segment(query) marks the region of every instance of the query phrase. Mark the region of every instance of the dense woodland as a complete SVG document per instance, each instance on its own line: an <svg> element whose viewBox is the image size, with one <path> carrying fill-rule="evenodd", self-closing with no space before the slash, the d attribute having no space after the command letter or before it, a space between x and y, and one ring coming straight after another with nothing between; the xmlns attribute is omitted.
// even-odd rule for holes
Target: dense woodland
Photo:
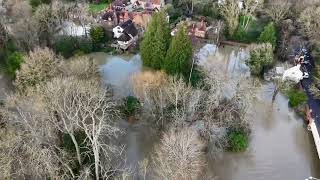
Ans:
<svg viewBox="0 0 320 180"><path fill-rule="evenodd" d="M185 17L197 18L205 17L208 22L222 22L221 39L250 44L250 57L247 62L251 70L251 74L260 78L277 63L289 61L295 48L309 48L317 65L320 60L320 30L320 2L316 0L244 0L244 7L240 9L237 0L225 0L221 6L214 0L172 0L160 12L154 13L139 45L139 51L144 65L151 69L136 75L132 78L134 95L124 98L115 97L112 87L105 85L100 79L97 63L84 55L94 52L108 52L115 53L109 46L111 38L97 21L100 6L104 9L112 0L91 1L79 0L0 0L0 71L11 78L15 89L0 104L0 179L133 179L133 174L141 179L159 179L178 180L213 179L205 173L207 161L212 161L220 152L229 151L237 152L244 151L249 145L251 122L246 118L256 84L246 78L232 83L224 81L224 74L219 74L217 68L205 71L193 64L193 57L197 50L188 35L185 24L181 23L175 36L170 36L171 28ZM139 165L139 171L135 172L127 165L125 156L126 146L119 141L126 132L119 126L119 122L132 119L142 127L147 126L152 129L159 139L154 145L153 151ZM83 26L91 25L90 30L86 36L80 37L61 35L57 33L62 24L71 21ZM293 86L286 90L292 106L298 106L306 101L306 95ZM320 94L318 88L320 76L320 69L316 67L313 90L315 95ZM234 89L233 96L226 98L224 91L226 87ZM170 21L165 20L168 13Z"/></svg>

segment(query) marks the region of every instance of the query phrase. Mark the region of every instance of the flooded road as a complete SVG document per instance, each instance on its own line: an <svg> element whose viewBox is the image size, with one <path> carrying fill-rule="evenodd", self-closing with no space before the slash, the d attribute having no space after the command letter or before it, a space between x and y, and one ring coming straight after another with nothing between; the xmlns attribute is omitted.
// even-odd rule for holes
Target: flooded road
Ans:
<svg viewBox="0 0 320 180"><path fill-rule="evenodd" d="M258 90L252 103L252 107L248 116L252 123L252 131L249 148L246 152L238 153L225 153L213 162L209 162L209 171L222 180L303 180L309 176L320 177L320 161L317 157L315 146L310 132L306 130L306 126L303 120L295 114L292 110L288 108L288 102L287 98L280 94L277 95L274 103L272 103L272 98L274 86L271 82L262 82L262 86L258 88ZM247 57L247 50L238 48L232 48L226 46L207 58L204 63L206 67L211 65L216 66L231 77L248 76L248 70L244 61Z"/></svg>

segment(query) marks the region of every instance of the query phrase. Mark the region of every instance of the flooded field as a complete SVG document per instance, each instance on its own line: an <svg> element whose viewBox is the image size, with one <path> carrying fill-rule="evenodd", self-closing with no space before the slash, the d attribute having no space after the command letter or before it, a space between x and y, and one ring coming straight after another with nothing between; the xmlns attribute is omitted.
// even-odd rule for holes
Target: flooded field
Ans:
<svg viewBox="0 0 320 180"><path fill-rule="evenodd" d="M271 82L263 82L254 96L256 97L253 101L252 107L248 116L252 123L252 131L249 149L245 152L241 153L225 153L219 158L213 162L210 162L209 168L211 172L221 180L302 180L310 176L320 177L320 161L317 156L311 133L306 130L305 122L292 111L288 106L288 99L279 93L272 104L272 98L274 86ZM206 66L218 66L223 72L231 77L248 76L248 69L245 64L244 60L248 57L246 49L226 47L220 49L206 59Z"/></svg>
<svg viewBox="0 0 320 180"><path fill-rule="evenodd" d="M261 81L261 85L253 96L255 97L252 103L252 107L248 115L252 122L252 133L250 139L250 145L247 151L240 153L224 153L216 159L208 161L208 168L211 174L221 180L303 180L309 176L320 177L320 162L315 151L314 143L310 132L306 130L305 122L292 111L288 107L288 100L283 95L278 94L274 102L272 102L273 84L270 82ZM130 94L130 83L128 81L133 73L140 72L142 68L140 56L127 57L103 55L97 58L101 65L101 74L104 81L111 84L116 88L118 92L124 96ZM248 56L248 51L244 49L228 47L227 46L218 50L213 50L199 63L205 67L216 66L229 78L236 78L242 76L251 79L249 70L244 61ZM156 135L151 134L153 130L139 124L128 124L123 122L122 126L124 127L126 134L123 139L123 143L127 146L126 156L129 164L138 169L138 162L144 159L152 149L153 146L156 142Z"/></svg>

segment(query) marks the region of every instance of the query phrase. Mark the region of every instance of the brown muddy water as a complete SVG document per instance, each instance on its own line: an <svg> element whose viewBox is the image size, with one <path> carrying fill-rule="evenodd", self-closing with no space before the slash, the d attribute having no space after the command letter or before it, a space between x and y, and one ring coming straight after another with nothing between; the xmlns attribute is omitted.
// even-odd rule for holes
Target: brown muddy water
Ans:
<svg viewBox="0 0 320 180"><path fill-rule="evenodd" d="M256 92L248 118L252 119L252 131L249 148L245 152L237 153L224 153L213 160L209 160L207 170L215 177L215 180L303 180L309 176L320 177L320 161L317 157L314 144L311 133L306 130L305 122L290 109L288 107L288 99L279 93L272 104L273 83L262 81L260 86ZM139 73L142 68L140 57L136 56L123 57L119 56L111 56L104 54L96 54L92 56L98 61L101 66L100 71L104 81L113 85L118 90L122 88L126 90L118 92L124 96L131 93L129 80L132 73ZM157 135L153 134L151 129L146 126L142 126L138 123L134 124L129 124L123 121L121 125L125 130L126 134L122 141L127 146L126 157L129 164L135 172L138 168L138 163L149 155L158 139ZM225 48L221 48L202 59L199 63L205 67L216 66L228 77L235 78L242 76L250 78L249 70L244 61L248 56L248 51L244 49L225 46Z"/></svg>
<svg viewBox="0 0 320 180"><path fill-rule="evenodd" d="M303 180L309 176L320 177L320 161L317 156L316 150L311 133L306 130L305 122L292 111L288 106L288 99L281 94L277 95L275 100L272 104L272 98L274 86L273 83L262 81L262 85L258 89L255 95L248 117L252 123L252 133L250 139L250 144L247 151L240 153L225 153L218 157L216 160L209 162L209 171L213 172L218 180ZM205 67L212 66L218 66L221 71L233 79L240 76L248 77L250 73L245 64L245 59L249 57L246 49L230 47L226 46L225 48L221 48L204 60Z"/></svg>

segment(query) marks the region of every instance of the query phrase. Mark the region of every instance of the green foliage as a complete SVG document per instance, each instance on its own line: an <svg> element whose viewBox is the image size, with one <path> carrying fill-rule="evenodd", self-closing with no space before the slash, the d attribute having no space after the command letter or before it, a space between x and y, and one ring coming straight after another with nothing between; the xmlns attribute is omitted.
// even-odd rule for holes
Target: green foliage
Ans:
<svg viewBox="0 0 320 180"><path fill-rule="evenodd" d="M250 58L247 63L249 65L251 72L251 74L256 75L262 75L262 74L264 71L272 66L274 62L273 53L273 48L271 44L270 43L266 43L264 44L255 44L251 46L250 53Z"/></svg>
<svg viewBox="0 0 320 180"><path fill-rule="evenodd" d="M170 47L168 51L164 62L163 69L169 74L181 74L188 77L191 67L191 63L190 61L192 57L193 52L192 48L192 44L190 39L187 34L186 29L185 27L180 27L178 31L172 40Z"/></svg>
<svg viewBox="0 0 320 180"><path fill-rule="evenodd" d="M67 58L71 57L77 53L81 52L85 54L93 51L93 45L91 40L89 39L76 37L66 36L62 36L54 43L53 47L56 53L59 53L66 58Z"/></svg>
<svg viewBox="0 0 320 180"><path fill-rule="evenodd" d="M89 53L91 53L93 50L93 44L91 40L86 38L78 38L77 41L77 49L81 51L86 54Z"/></svg>
<svg viewBox="0 0 320 180"><path fill-rule="evenodd" d="M6 64L7 69L6 69L8 73L11 77L15 77L16 71L20 69L21 62L22 64L23 62L23 58L24 58L22 53L18 52L13 52L15 53L12 53L8 56Z"/></svg>
<svg viewBox="0 0 320 180"><path fill-rule="evenodd" d="M240 15L239 21L239 25L236 31L233 35L228 37L229 39L244 43L253 43L258 41L259 36L261 33L263 29L262 27L263 27L265 23L262 21L258 19L252 19L251 17L241 16ZM247 25L245 24L248 22L249 22Z"/></svg>
<svg viewBox="0 0 320 180"><path fill-rule="evenodd" d="M182 14L183 16L183 11L179 8L177 8L177 9L172 6L171 4L167 4L165 8L165 10L168 14L170 18L170 20L169 18L170 23L175 24L179 22L181 18Z"/></svg>
<svg viewBox="0 0 320 180"><path fill-rule="evenodd" d="M110 3L108 0L104 0L103 2L97 3L93 3L89 4L89 12L93 14L96 14L105 9Z"/></svg>
<svg viewBox="0 0 320 180"><path fill-rule="evenodd" d="M121 109L123 109L123 113L127 116L131 116L134 115L134 114L137 110L139 107L139 103L138 99L132 96L128 96L125 100L125 104L123 108Z"/></svg>
<svg viewBox="0 0 320 180"><path fill-rule="evenodd" d="M75 43L76 45L76 39L72 37L68 36L63 36L56 41L53 46L55 51L63 56L67 58L71 57L76 49Z"/></svg>
<svg viewBox="0 0 320 180"><path fill-rule="evenodd" d="M293 87L291 88L290 89L286 91L286 95L288 96L289 100L289 106L293 108L297 107L302 104L306 103L307 99L307 96L305 92L299 90L299 89Z"/></svg>
<svg viewBox="0 0 320 180"><path fill-rule="evenodd" d="M94 48L95 49L99 49L99 46L105 42L106 40L106 35L105 31L103 27L99 25L95 26L92 26L90 30L90 36L92 40Z"/></svg>
<svg viewBox="0 0 320 180"><path fill-rule="evenodd" d="M198 3L194 8L194 14L195 14L208 17L214 18L218 18L219 14L219 12L218 5L216 3L204 2L202 3Z"/></svg>
<svg viewBox="0 0 320 180"><path fill-rule="evenodd" d="M168 50L171 37L170 36L170 30L168 22L166 20L166 16L164 12L160 12L154 14L145 34L142 42L140 47L141 55L144 65L155 69L159 69L162 67L167 51Z"/></svg>
<svg viewBox="0 0 320 180"><path fill-rule="evenodd" d="M259 38L259 42L262 43L270 43L275 49L277 41L277 37L276 28L273 22L271 22L266 26L265 25L264 29Z"/></svg>
<svg viewBox="0 0 320 180"><path fill-rule="evenodd" d="M232 130L228 133L227 137L229 145L229 149L234 152L238 152L245 151L249 145L249 139L247 134L244 130L240 129L241 130Z"/></svg>
<svg viewBox="0 0 320 180"><path fill-rule="evenodd" d="M50 4L51 2L51 0L30 0L29 3L33 9L34 11L39 5L44 4Z"/></svg>
<svg viewBox="0 0 320 180"><path fill-rule="evenodd" d="M196 68L198 67L194 67L194 68L191 75L190 82L191 86L196 87L204 85L203 82L204 84L205 74L201 71Z"/></svg>

